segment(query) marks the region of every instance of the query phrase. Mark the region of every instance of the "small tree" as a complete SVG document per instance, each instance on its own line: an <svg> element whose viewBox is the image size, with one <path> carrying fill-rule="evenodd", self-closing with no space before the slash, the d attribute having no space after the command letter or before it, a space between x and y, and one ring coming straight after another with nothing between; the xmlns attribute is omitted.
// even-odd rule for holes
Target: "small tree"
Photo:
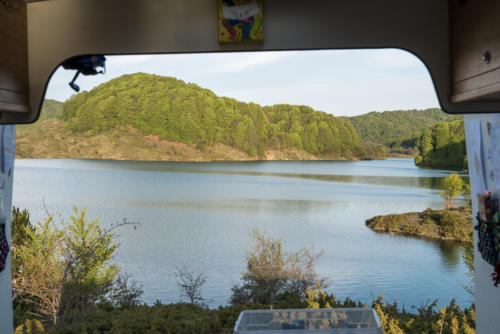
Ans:
<svg viewBox="0 0 500 334"><path fill-rule="evenodd" d="M12 244L14 247L24 245L30 240L29 238L28 231L33 230L33 227L30 221L30 217L29 212L25 209L21 211L19 208L13 207L12 212L12 233L11 231ZM12 272L14 277L14 273L20 271L22 264L16 257L12 257Z"/></svg>
<svg viewBox="0 0 500 334"><path fill-rule="evenodd" d="M85 216L85 209L80 212L74 207L75 216L70 217L72 222L62 221L56 224L53 214L33 228L24 228L27 235L23 244L13 246L13 256L23 264L13 274L13 291L27 304L33 306L33 314L56 325L71 311L94 305L109 293L120 270L110 261L117 246L113 241L114 235L113 230L119 226L131 223L125 220L121 223L114 225L107 229L101 228L98 220L88 221Z"/></svg>
<svg viewBox="0 0 500 334"><path fill-rule="evenodd" d="M53 222L53 216L49 216L43 223L39 223L34 230L26 230L30 241L23 245L14 245L13 250L13 257L19 260L22 264L22 268L18 271L14 272L13 281L13 289L20 299L29 305L34 305L34 315L44 318L49 318L53 324L57 324L62 302L65 268L64 260L65 256L64 237L63 232L56 228Z"/></svg>
<svg viewBox="0 0 500 334"><path fill-rule="evenodd" d="M27 231L34 230L30 220L29 212L26 209L22 210L13 206L12 212L12 227L11 234L12 254L11 258L12 264L11 268L12 272L12 277L16 277L20 272L23 266L23 264L17 255L16 248L31 242ZM33 311L34 310L34 306L23 301L14 290L13 297L14 321L17 325L25 322Z"/></svg>
<svg viewBox="0 0 500 334"><path fill-rule="evenodd" d="M303 248L294 252L284 252L282 240L269 238L266 234L254 228L251 232L253 243L251 250L247 254L247 269L242 278L244 282L242 286L235 285L232 289L233 294L230 301L233 304L245 304L251 302L265 304L275 304L277 296L284 293L290 293L304 296L307 288L314 285L319 281L322 286L326 286L326 279L320 279L315 271L315 266L318 260L322 256L323 252L315 252L313 248Z"/></svg>
<svg viewBox="0 0 500 334"><path fill-rule="evenodd" d="M180 295L181 299L187 298L191 304L204 305L205 299L202 297L201 292L202 288L206 282L206 275L204 271L196 272L188 269L185 265L181 267L174 267L175 271L174 275L177 279L177 285L181 291Z"/></svg>
<svg viewBox="0 0 500 334"><path fill-rule="evenodd" d="M86 220L86 209L79 212L74 208L75 215L70 217L71 222L66 226L64 239L65 253L65 307L68 309L76 309L80 310L90 305L94 304L110 292L115 278L118 274L120 270L111 260L112 256L118 245L112 241L115 235L112 231L101 228L98 220Z"/></svg>
<svg viewBox="0 0 500 334"><path fill-rule="evenodd" d="M442 180L441 186L443 190L440 194L445 200L445 208L448 209L455 207L454 197L458 196L460 194L464 191L464 184L463 180L459 177L457 173L452 173L447 177Z"/></svg>

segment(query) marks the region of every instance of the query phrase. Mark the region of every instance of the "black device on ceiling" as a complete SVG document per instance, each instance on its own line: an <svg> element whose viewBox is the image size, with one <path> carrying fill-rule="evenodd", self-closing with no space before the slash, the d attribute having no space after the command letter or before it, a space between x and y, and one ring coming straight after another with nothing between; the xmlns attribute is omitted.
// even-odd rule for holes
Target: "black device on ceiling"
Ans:
<svg viewBox="0 0 500 334"><path fill-rule="evenodd" d="M105 56L101 55L89 55L85 56L79 56L71 58L62 63L63 68L69 70L76 70L75 75L69 84L70 87L77 92L79 92L80 88L75 82L79 74L81 73L84 75L92 75L101 74L105 73L105 64L106 60ZM98 70L99 66L103 70Z"/></svg>

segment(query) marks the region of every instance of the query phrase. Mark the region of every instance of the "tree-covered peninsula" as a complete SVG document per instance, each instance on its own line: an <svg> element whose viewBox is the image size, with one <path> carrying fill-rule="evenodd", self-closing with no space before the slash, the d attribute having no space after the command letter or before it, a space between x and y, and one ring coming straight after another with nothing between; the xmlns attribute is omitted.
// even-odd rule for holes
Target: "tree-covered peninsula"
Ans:
<svg viewBox="0 0 500 334"><path fill-rule="evenodd" d="M374 217L369 219L365 222L366 226L375 231L386 232L440 240L451 240L460 242L473 243L473 228L471 206L463 207L444 210L433 210L429 208L421 212L412 212L401 214L392 214Z"/></svg>
<svg viewBox="0 0 500 334"><path fill-rule="evenodd" d="M418 139L426 129L430 128L438 122L459 120L463 119L463 115L450 115L436 108L421 110L402 110L378 112L371 112L367 114L346 118L351 121L362 141L372 142L386 146L390 154L398 154L415 155L417 152L417 143Z"/></svg>
<svg viewBox="0 0 500 334"><path fill-rule="evenodd" d="M417 166L424 167L432 167L462 169L467 169L467 163L464 124L463 119L450 122L439 122L424 131L418 141L418 145L419 155L414 159Z"/></svg>
<svg viewBox="0 0 500 334"><path fill-rule="evenodd" d="M415 212L377 216L370 219L366 220L365 225L376 231L410 235L418 237L423 237L444 240L450 240L469 243L473 243L473 231L472 210L470 205L456 208L455 197L461 194L467 196L470 192L470 186L462 180L457 173L453 173L441 180L441 190L440 195L445 201L445 210L433 210L429 208L421 212Z"/></svg>
<svg viewBox="0 0 500 334"><path fill-rule="evenodd" d="M176 154L169 151L191 151L177 160L189 160L189 154L202 156L201 160L223 159L236 160L261 159L365 159L386 157L381 145L362 143L350 121L305 106L285 105L261 106L254 103L244 103L231 98L217 96L212 91L174 78L142 73L136 73L111 80L89 91L75 95L64 103L60 114L48 124L35 124L48 131L43 134L50 136L45 141L48 146L59 140L67 142L55 144L60 148L57 152L43 147L30 151L29 142L44 143L33 136L42 129L30 129L21 127L18 138L19 157L34 157L35 152L40 157L67 157L66 152L75 157L100 158L116 158L117 147L122 150L121 159L141 158L135 155L136 146L141 151L141 145L154 152L146 156L146 160L176 160ZM123 139L128 142L126 147L119 146ZM223 154L228 152L233 152L234 158Z"/></svg>

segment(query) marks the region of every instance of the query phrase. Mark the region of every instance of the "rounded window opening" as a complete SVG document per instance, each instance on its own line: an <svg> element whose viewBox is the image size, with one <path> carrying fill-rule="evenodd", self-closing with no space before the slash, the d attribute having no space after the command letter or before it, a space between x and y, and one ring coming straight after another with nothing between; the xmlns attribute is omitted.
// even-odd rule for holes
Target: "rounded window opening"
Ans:
<svg viewBox="0 0 500 334"><path fill-rule="evenodd" d="M468 195L463 191L450 197L443 194L443 179L451 177L465 189L468 182L462 117L441 112L428 71L418 58L402 50L385 49L118 56L106 56L107 74L77 78L81 91L76 94L68 85L75 73L61 68L52 75L38 122L18 127L13 206L28 210L32 224L46 220L48 212L60 214L53 226L61 228L68 225L85 207L87 222L97 219L105 231L120 222L135 222L119 227L113 239L119 246L108 260L143 288L137 299L147 304L191 302L211 307L250 302L278 306L307 306L308 295L322 291L335 296L338 302L348 297L366 304L383 292L385 300L411 308L436 299L441 307L456 299L458 304L468 308L471 303L468 254L472 226Z"/></svg>

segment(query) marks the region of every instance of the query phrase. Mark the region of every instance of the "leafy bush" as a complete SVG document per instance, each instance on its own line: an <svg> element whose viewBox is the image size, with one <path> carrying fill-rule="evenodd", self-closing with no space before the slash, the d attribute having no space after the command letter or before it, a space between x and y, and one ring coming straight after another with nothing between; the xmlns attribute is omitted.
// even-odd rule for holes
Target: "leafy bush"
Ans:
<svg viewBox="0 0 500 334"><path fill-rule="evenodd" d="M70 222L62 220L56 223L53 215L34 226L29 223L28 214L19 215L19 210L13 210L14 231L21 230L25 233L16 232L17 237L13 240L13 257L23 265L13 267L13 290L15 294L14 306L17 314L24 311L24 315L16 314L16 320L24 321L26 314L36 315L40 320L54 324L64 321L66 315L74 310L85 310L96 306L98 302L105 300L110 292L118 300L135 301L142 291L135 288L129 291L127 285L118 277L119 269L111 260L117 246L114 242L114 229L120 226L129 224L126 220L107 229L102 228L98 220L87 220L85 209L80 212L74 207L75 215L70 217Z"/></svg>
<svg viewBox="0 0 500 334"><path fill-rule="evenodd" d="M390 215L381 216L377 216L368 220L367 219L366 225L374 229L397 230L404 221L405 220L405 216L404 215L396 214L388 214Z"/></svg>
<svg viewBox="0 0 500 334"><path fill-rule="evenodd" d="M251 234L253 240L253 244L251 250L247 254L246 258L247 262L247 269L242 278L244 284L232 286L231 305L253 303L269 304L274 305L277 301L277 296L285 294L292 294L303 296L307 288L314 285L318 280L326 285L326 279L319 277L315 270L315 266L318 259L322 256L322 252L317 253L311 248L303 248L295 252L284 252L281 240L270 238L264 233L254 228Z"/></svg>
<svg viewBox="0 0 500 334"><path fill-rule="evenodd" d="M463 225L463 220L460 214L456 213L457 212L447 211L448 210L442 212L441 218L439 221L440 226L447 227L451 227L455 226L457 227Z"/></svg>
<svg viewBox="0 0 500 334"><path fill-rule="evenodd" d="M232 333L236 320L241 312L248 309L269 309L271 305L253 304L228 306L215 309L209 309L191 304L180 303L165 305L158 302L153 305L139 305L122 308L100 306L96 309L88 312L80 313L73 317L71 322L49 328L45 331L50 334L83 333L219 333ZM384 333L389 334L405 333L410 334L452 334L456 333L467 334L475 333L475 311L474 306L463 309L453 301L442 309L436 309L436 302L417 308L410 312L396 303L387 303L382 299L382 295L368 304L354 301L348 298L344 300L338 300L332 295L320 291L312 294L309 302L304 297L300 297L301 302L297 305L297 299L287 295L293 302L289 304L282 302L279 309L289 309L313 307L323 308L328 307L373 307L379 315Z"/></svg>
<svg viewBox="0 0 500 334"><path fill-rule="evenodd" d="M419 213L392 214L373 217L365 222L366 226L375 230L380 230L434 238L443 239L451 239L463 242L473 242L471 207L461 207L461 208L449 210L433 210L429 208Z"/></svg>

